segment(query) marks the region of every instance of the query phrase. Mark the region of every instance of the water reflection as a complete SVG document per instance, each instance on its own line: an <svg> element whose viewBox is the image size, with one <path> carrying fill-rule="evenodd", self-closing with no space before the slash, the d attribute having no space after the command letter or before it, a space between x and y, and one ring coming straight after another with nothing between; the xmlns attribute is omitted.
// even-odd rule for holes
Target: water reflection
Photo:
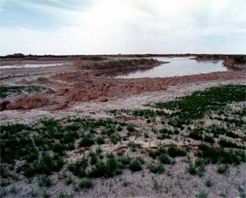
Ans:
<svg viewBox="0 0 246 198"><path fill-rule="evenodd" d="M118 78L146 78L165 77L182 76L187 75L202 74L216 72L223 71L227 71L227 68L223 66L223 62L222 60L202 61L198 61L191 58L193 57L156 57L157 60L170 63L162 64L161 65L148 70L142 71L138 71L130 72L126 74L122 74L115 77Z"/></svg>
<svg viewBox="0 0 246 198"><path fill-rule="evenodd" d="M67 64L67 62L62 62L64 63L52 63L36 64L20 64L6 65L0 66L0 69L8 69L23 68L36 68L45 67L60 66Z"/></svg>

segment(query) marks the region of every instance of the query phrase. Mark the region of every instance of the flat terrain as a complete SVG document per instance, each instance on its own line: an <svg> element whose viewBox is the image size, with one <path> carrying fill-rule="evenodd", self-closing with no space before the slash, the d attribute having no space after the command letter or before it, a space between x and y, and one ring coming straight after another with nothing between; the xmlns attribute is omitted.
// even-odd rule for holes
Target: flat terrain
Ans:
<svg viewBox="0 0 246 198"><path fill-rule="evenodd" d="M131 71L146 70L157 66L161 63L153 59L143 57L97 56L74 57L39 57L22 59L10 58L1 60L1 65L16 64L33 64L64 63L64 65L37 68L1 69L0 84L0 114L1 182L0 197L201 197L246 197L246 76L244 64L236 64L230 60L225 61L230 70L226 72L219 72L187 76L163 78L120 79L113 76Z"/></svg>

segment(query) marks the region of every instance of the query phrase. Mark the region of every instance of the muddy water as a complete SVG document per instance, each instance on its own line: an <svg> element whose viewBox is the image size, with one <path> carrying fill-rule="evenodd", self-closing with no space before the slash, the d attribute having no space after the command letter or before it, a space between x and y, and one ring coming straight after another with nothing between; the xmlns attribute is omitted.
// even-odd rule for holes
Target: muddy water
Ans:
<svg viewBox="0 0 246 198"><path fill-rule="evenodd" d="M18 64L6 65L0 66L0 69L10 69L14 68L12 69L19 68L35 68L46 67L61 66L67 64L68 64L68 62L64 62L62 63L51 63L35 64Z"/></svg>
<svg viewBox="0 0 246 198"><path fill-rule="evenodd" d="M161 65L148 70L131 72L129 73L116 76L116 78L148 78L165 77L182 76L186 75L203 74L222 71L227 71L227 68L223 66L223 61L220 60L216 61L197 61L193 59L190 59L193 57L158 57L154 59L158 59L160 61L168 62L170 63L162 64Z"/></svg>

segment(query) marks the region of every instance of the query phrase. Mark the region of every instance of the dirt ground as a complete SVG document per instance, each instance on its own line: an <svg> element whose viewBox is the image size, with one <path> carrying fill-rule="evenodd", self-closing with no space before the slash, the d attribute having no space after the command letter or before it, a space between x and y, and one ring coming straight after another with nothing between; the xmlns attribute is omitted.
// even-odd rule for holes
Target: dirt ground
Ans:
<svg viewBox="0 0 246 198"><path fill-rule="evenodd" d="M56 110L61 111L66 111L70 112L73 108L73 106L79 103L83 105L90 102L103 106L113 103L115 101L143 94L152 95L158 92L162 92L173 86L185 86L185 85L193 87L197 84L205 84L208 82L223 82L232 80L243 81L246 79L246 75L245 71L238 70L232 71L212 73L178 77L158 78L124 79L110 77L106 74L111 73L117 73L117 70L110 68L101 70L94 67L90 70L88 66L96 61L88 61L68 60L71 62L61 66L51 67L30 68L12 69L1 69L0 85L9 86L7 85L39 86L45 88L41 93L36 93L35 97L31 94L22 94L16 95L2 99L0 103L1 110L12 110L16 109L23 110L37 109L51 113ZM150 67L149 65L142 65L141 69ZM25 61L25 63L35 63L35 61ZM40 61L36 61L36 63L45 62L42 60ZM46 61L46 63L54 62L54 60L50 61ZM139 66L134 68L138 70ZM159 64L155 64L152 67ZM132 70L130 67L128 70Z"/></svg>

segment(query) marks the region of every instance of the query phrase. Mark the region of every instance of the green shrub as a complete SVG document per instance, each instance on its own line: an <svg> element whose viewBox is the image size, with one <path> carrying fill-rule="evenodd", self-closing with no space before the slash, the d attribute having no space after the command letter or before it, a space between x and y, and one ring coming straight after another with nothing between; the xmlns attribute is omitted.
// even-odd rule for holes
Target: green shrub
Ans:
<svg viewBox="0 0 246 198"><path fill-rule="evenodd" d="M209 146L205 144L200 144L199 147L198 156L203 158L207 160L211 163L215 163L232 164L239 164L246 161L246 158L245 151L235 150L226 150L222 148L217 148L209 147Z"/></svg>
<svg viewBox="0 0 246 198"><path fill-rule="evenodd" d="M80 142L80 147L89 147L93 145L94 144L94 140L90 137L86 137L86 136L82 138Z"/></svg>
<svg viewBox="0 0 246 198"><path fill-rule="evenodd" d="M131 160L130 164L129 165L129 169L134 172L136 172L142 170L142 166L139 160Z"/></svg>
<svg viewBox="0 0 246 198"><path fill-rule="evenodd" d="M34 164L29 165L24 171L26 176L29 177L33 176L37 174L48 174L46 175L53 173L51 172L56 172L60 171L63 166L64 163L62 158L58 156L54 156L52 157L48 155L44 154L43 154L41 158L33 163Z"/></svg>
<svg viewBox="0 0 246 198"><path fill-rule="evenodd" d="M137 149L141 148L141 145L139 144L134 143L130 142L128 145L131 151L133 152L137 151Z"/></svg>
<svg viewBox="0 0 246 198"><path fill-rule="evenodd" d="M44 175L45 176L42 176L38 177L38 182L39 186L43 186L48 187L52 185L52 183L49 177Z"/></svg>
<svg viewBox="0 0 246 198"><path fill-rule="evenodd" d="M63 138L61 138L61 142L67 144L65 143L70 143L75 141L79 137L77 132L75 131L69 131L65 133L63 133Z"/></svg>
<svg viewBox="0 0 246 198"><path fill-rule="evenodd" d="M208 197L208 193L204 192L201 192L195 197L200 198L207 198Z"/></svg>
<svg viewBox="0 0 246 198"><path fill-rule="evenodd" d="M111 141L113 144L117 144L117 141L118 143L121 139L121 138L118 134L114 134L110 136Z"/></svg>
<svg viewBox="0 0 246 198"><path fill-rule="evenodd" d="M68 185L72 184L73 182L72 178L70 177L72 176L69 176L65 178L65 183Z"/></svg>
<svg viewBox="0 0 246 198"><path fill-rule="evenodd" d="M224 174L228 172L228 167L229 169L228 165L221 165L217 168L217 172L220 174Z"/></svg>
<svg viewBox="0 0 246 198"><path fill-rule="evenodd" d="M170 136L173 135L173 132L170 130L164 128L159 130L159 134L158 138L160 139L164 139L172 137Z"/></svg>
<svg viewBox="0 0 246 198"><path fill-rule="evenodd" d="M190 138L197 140L202 140L203 138L203 134L201 130L199 129L194 129L189 135Z"/></svg>
<svg viewBox="0 0 246 198"><path fill-rule="evenodd" d="M89 189L93 187L93 183L91 179L85 178L83 179L82 179L79 185L80 188L85 189Z"/></svg>
<svg viewBox="0 0 246 198"><path fill-rule="evenodd" d="M103 177L112 177L118 174L121 174L124 167L121 161L114 156L113 155L109 155L104 163L103 161L97 163L91 170L88 175L91 177L96 177L94 178Z"/></svg>
<svg viewBox="0 0 246 198"><path fill-rule="evenodd" d="M197 160L194 165L192 162L189 162L188 171L191 175L194 175L203 176L203 174L205 170L205 161L200 159L201 160Z"/></svg>
<svg viewBox="0 0 246 198"><path fill-rule="evenodd" d="M210 143L214 143L215 142L213 137L206 135L203 140L206 142Z"/></svg>
<svg viewBox="0 0 246 198"><path fill-rule="evenodd" d="M213 186L214 184L212 180L211 179L207 179L209 180L206 180L206 186L209 188Z"/></svg>
<svg viewBox="0 0 246 198"><path fill-rule="evenodd" d="M162 154L166 154L166 149L162 147L161 148L157 148L159 149L149 151L149 156L155 159L157 157Z"/></svg>
<svg viewBox="0 0 246 198"><path fill-rule="evenodd" d="M86 170L88 163L87 165L87 160L85 159L81 159L80 161L76 161L76 162L69 165L68 168L74 175L81 178L86 176Z"/></svg>
<svg viewBox="0 0 246 198"><path fill-rule="evenodd" d="M233 132L229 131L226 133L226 136L233 138L238 138L241 137L237 134Z"/></svg>
<svg viewBox="0 0 246 198"><path fill-rule="evenodd" d="M241 147L237 144L233 142L232 142L229 140L222 138L219 140L219 144L223 147L234 148L239 148Z"/></svg>
<svg viewBox="0 0 246 198"><path fill-rule="evenodd" d="M46 192L43 193L43 198L50 198L50 195Z"/></svg>
<svg viewBox="0 0 246 198"><path fill-rule="evenodd" d="M9 191L9 192L13 194L17 194L19 189L18 189L14 186L12 186Z"/></svg>
<svg viewBox="0 0 246 198"><path fill-rule="evenodd" d="M97 153L91 152L89 153L90 159L90 164L93 165L97 163L98 162L98 158Z"/></svg>
<svg viewBox="0 0 246 198"><path fill-rule="evenodd" d="M174 164L174 163L173 159L172 159L165 154L160 154L159 159L161 163L166 164Z"/></svg>
<svg viewBox="0 0 246 198"><path fill-rule="evenodd" d="M164 173L165 169L163 165L161 164L156 164L158 165L152 164L150 165L149 166L149 170L153 173L157 174L161 174Z"/></svg>
<svg viewBox="0 0 246 198"><path fill-rule="evenodd" d="M127 130L131 133L135 131L135 130L134 126L130 125L128 127L127 125Z"/></svg>
<svg viewBox="0 0 246 198"><path fill-rule="evenodd" d="M182 149L175 147L169 147L167 151L168 155L172 157L185 156L186 156L186 151Z"/></svg>
<svg viewBox="0 0 246 198"><path fill-rule="evenodd" d="M97 137L96 141L98 145L99 144L100 145L105 143L104 139L101 137Z"/></svg>

